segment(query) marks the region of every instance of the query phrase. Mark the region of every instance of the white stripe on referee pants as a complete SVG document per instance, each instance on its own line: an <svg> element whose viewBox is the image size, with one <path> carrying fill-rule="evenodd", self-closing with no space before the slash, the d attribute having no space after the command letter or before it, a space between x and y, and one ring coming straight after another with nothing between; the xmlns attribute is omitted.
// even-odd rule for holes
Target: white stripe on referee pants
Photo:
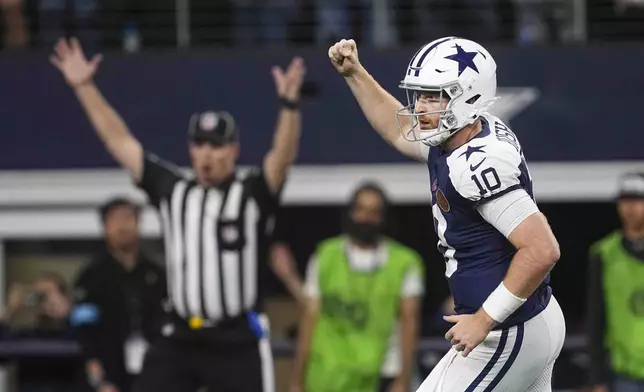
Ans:
<svg viewBox="0 0 644 392"><path fill-rule="evenodd" d="M258 318L263 330L265 331L264 336L259 340L258 345L260 359L262 378L262 392L275 392L275 380L273 358L270 341L270 327L268 317L264 314L260 314Z"/></svg>

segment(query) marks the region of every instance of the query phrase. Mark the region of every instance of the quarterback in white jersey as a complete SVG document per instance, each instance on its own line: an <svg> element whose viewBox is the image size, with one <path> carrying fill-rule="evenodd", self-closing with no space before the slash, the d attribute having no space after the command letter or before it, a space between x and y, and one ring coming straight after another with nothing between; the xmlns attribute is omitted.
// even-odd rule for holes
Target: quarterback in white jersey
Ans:
<svg viewBox="0 0 644 392"><path fill-rule="evenodd" d="M330 47L328 54L332 63L346 81L370 123L382 137L401 153L427 164L430 177L432 213L440 251L446 262L446 274L455 305L456 314L445 318L454 325L444 336L453 346L419 388L419 392L508 391L551 391L552 369L562 347L565 335L564 317L549 285L549 273L559 258L559 246L546 220L534 201L531 179L520 143L512 131L488 111L496 98L496 64L490 53L478 43L458 37L444 37L421 47L411 59L400 87L407 92L408 105L403 105L380 86L359 62L357 48L354 40L343 40Z"/></svg>

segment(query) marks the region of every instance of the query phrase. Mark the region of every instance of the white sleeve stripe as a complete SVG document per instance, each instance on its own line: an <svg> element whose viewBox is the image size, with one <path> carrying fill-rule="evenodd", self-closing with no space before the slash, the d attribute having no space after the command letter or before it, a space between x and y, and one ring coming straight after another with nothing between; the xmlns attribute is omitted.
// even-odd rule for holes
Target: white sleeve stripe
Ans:
<svg viewBox="0 0 644 392"><path fill-rule="evenodd" d="M517 189L502 196L479 206L478 211L483 218L500 232L507 238L517 226L530 216L539 211L538 207L524 189Z"/></svg>

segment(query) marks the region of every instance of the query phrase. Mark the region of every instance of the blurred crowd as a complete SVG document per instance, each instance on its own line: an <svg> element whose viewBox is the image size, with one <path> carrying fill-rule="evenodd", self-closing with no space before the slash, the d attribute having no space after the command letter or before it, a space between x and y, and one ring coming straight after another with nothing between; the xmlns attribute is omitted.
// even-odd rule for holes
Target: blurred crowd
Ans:
<svg viewBox="0 0 644 392"><path fill-rule="evenodd" d="M430 41L434 37L452 34L473 37L480 41L494 41L514 42L522 45L575 42L598 39L640 39L644 34L644 6L640 0L265 0L153 0L2 0L5 30L5 46L10 48L49 47L60 35L71 34L79 36L86 46L137 51L144 47L221 45L230 46L302 44L327 44L347 35L357 38L363 46L390 47L409 42Z"/></svg>

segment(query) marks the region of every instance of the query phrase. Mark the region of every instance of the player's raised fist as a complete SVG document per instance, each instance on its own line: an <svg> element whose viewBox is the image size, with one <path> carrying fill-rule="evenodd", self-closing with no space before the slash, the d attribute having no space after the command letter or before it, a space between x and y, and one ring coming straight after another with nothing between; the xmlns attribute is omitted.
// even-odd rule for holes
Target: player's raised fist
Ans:
<svg viewBox="0 0 644 392"><path fill-rule="evenodd" d="M355 72L360 66L358 58L358 53L356 44L353 39L346 40L345 38L330 47L328 51L328 55L332 63L338 72L344 76L349 76Z"/></svg>

